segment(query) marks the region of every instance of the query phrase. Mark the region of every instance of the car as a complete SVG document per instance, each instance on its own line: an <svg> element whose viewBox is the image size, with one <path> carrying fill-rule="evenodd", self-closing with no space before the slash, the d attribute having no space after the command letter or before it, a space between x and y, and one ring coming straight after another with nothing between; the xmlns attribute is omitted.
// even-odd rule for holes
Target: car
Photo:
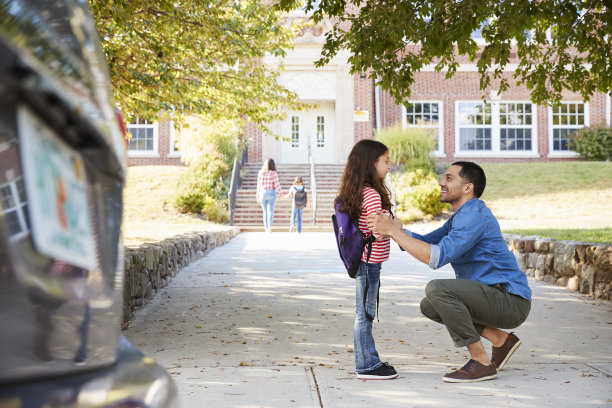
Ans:
<svg viewBox="0 0 612 408"><path fill-rule="evenodd" d="M178 389L166 370L142 353L122 336L124 258L121 229L123 188L125 180L125 142L113 99L105 60L94 22L85 0L0 0L0 323L0 407L178 407Z"/></svg>

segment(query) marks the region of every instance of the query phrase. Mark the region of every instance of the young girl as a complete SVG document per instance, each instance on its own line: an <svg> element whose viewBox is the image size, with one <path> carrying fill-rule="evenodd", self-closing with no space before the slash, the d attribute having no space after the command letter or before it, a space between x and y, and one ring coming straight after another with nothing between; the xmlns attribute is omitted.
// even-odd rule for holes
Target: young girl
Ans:
<svg viewBox="0 0 612 408"><path fill-rule="evenodd" d="M389 211L391 207L389 192L383 183L389 169L389 155L387 147L382 143L372 140L360 140L353 148L349 156L342 178L337 200L351 219L359 219L359 229L367 235L371 234L367 227L366 216L380 211ZM393 379L398 375L394 367L379 359L372 333L372 320L376 313L381 264L389 258L390 244L389 238L374 234L376 239L373 243L370 257L366 264L367 245L356 277L356 310L354 328L354 348L357 378L362 379Z"/></svg>
<svg viewBox="0 0 612 408"><path fill-rule="evenodd" d="M263 219L265 231L271 233L274 215L274 210L276 199L276 191L282 198L282 192L277 174L274 160L270 158L265 160L262 167L258 173L257 190L257 201L261 206L263 210Z"/></svg>
<svg viewBox="0 0 612 408"><path fill-rule="evenodd" d="M292 205L292 209L289 232L293 232L297 223L297 232L301 234L302 224L302 217L303 211L306 206L307 201L306 196L306 190L301 176L296 176L294 183L285 197L288 198L293 196Z"/></svg>

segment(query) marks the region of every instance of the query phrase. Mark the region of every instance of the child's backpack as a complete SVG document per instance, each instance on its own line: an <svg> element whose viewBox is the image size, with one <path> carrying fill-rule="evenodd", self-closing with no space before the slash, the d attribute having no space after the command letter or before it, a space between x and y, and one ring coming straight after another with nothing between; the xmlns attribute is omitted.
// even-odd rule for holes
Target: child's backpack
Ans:
<svg viewBox="0 0 612 408"><path fill-rule="evenodd" d="M307 195L306 190L303 186L301 191L296 189L296 190L294 194L294 205L296 209L302 209L306 207L307 203Z"/></svg>
<svg viewBox="0 0 612 408"><path fill-rule="evenodd" d="M367 244L368 247L366 263L369 260L372 248L372 244L375 240L373 233L366 237L359 228L357 220L352 220L346 213L342 212L342 208L336 198L335 203L335 213L331 216L340 258L343 262L348 274L351 278L355 278L359 267L364 249Z"/></svg>

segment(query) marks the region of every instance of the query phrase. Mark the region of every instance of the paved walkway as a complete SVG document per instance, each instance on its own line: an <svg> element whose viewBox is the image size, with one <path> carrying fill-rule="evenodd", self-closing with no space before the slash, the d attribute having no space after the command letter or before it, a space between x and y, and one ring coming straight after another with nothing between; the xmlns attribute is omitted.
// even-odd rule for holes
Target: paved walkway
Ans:
<svg viewBox="0 0 612 408"><path fill-rule="evenodd" d="M242 234L186 268L138 314L125 333L126 337L170 372L179 386L183 408L218 407L252 408L261 407L357 408L362 407L612 407L612 306L559 287L545 285L530 279L530 285L534 293L532 310L527 322L515 331L524 342L496 380L469 384L447 384L440 379L443 374L467 362L466 348L455 349L446 330L421 316L418 305L429 279L455 276L449 267L434 272L392 245L391 260L383 265L379 323L375 323L374 333L379 354L399 370L399 379L387 381L363 381L355 379L352 340L354 284L341 267L331 233L253 233Z"/></svg>

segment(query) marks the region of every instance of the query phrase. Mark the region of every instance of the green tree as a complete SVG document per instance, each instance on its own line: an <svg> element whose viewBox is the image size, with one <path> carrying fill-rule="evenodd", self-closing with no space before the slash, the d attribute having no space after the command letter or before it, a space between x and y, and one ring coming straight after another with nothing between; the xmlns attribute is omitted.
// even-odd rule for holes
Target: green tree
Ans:
<svg viewBox="0 0 612 408"><path fill-rule="evenodd" d="M174 111L174 121L180 123L183 118L192 114L202 114L212 118L227 119L239 124L249 120L268 132L267 124L282 116L283 106L299 108L297 95L280 86L277 81L281 67L270 67L262 63L262 58L267 55L276 57L283 56L292 45L298 26L282 24L280 11L255 0L225 1L196 0L88 0L95 19L109 67L113 91L127 121L137 117L156 121L158 113Z"/></svg>
<svg viewBox="0 0 612 408"><path fill-rule="evenodd" d="M480 86L483 91L494 81L500 81L495 86L501 91L508 89L510 77L504 71L512 63L518 64L513 74L519 84L524 83L530 91L533 103L560 102L562 89L567 89L580 93L586 100L595 92L609 92L612 87L612 41L612 13L607 0L417 0L395 1L365 0L354 3L346 0L307 0L306 9L315 9L313 16L315 23L327 17L336 23L327 35L322 55L317 65L324 65L342 49L349 49L352 73L367 72L400 103L409 96L415 73L428 64L434 64L437 71L447 70L447 78L453 76L459 65L459 55L476 62L481 77ZM470 36L476 30L480 30L487 45L479 46ZM294 7L295 0L279 0L282 8Z"/></svg>

